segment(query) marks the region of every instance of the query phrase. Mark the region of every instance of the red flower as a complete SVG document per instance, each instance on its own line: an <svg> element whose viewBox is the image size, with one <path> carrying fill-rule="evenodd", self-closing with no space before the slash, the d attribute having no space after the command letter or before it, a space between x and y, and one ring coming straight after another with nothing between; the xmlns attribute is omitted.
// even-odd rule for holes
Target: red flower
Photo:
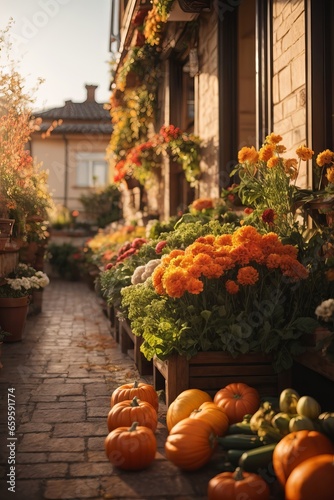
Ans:
<svg viewBox="0 0 334 500"><path fill-rule="evenodd" d="M139 249L142 245L146 243L148 241L144 238L135 238L132 243L131 246L136 249Z"/></svg>
<svg viewBox="0 0 334 500"><path fill-rule="evenodd" d="M273 224L274 222L275 217L275 213L273 209L266 209L262 214L261 219L262 217L263 222L270 224Z"/></svg>
<svg viewBox="0 0 334 500"><path fill-rule="evenodd" d="M244 213L247 215L251 214L254 210L252 208L248 207L247 206L244 210Z"/></svg>
<svg viewBox="0 0 334 500"><path fill-rule="evenodd" d="M112 268L113 266L114 268L114 264L112 263L108 263L107 265L106 263L105 270L108 270Z"/></svg>
<svg viewBox="0 0 334 500"><path fill-rule="evenodd" d="M157 254L161 254L163 249L167 244L167 241L163 240L163 241L158 242L155 248L156 255Z"/></svg>

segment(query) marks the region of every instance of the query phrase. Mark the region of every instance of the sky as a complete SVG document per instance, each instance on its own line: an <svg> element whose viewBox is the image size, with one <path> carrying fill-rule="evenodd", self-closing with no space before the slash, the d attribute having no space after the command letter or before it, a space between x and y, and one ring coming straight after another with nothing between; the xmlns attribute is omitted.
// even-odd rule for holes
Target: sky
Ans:
<svg viewBox="0 0 334 500"><path fill-rule="evenodd" d="M108 102L110 95L110 65L111 55L109 51L111 0L0 0L0 29L3 30L7 25L11 17L15 21L10 31L12 45L11 56L17 64L17 69L25 81L25 91L32 90L38 86L37 90L33 95L35 101L31 108L36 111L63 106L65 101L82 102L86 99L85 84L98 85L95 96L98 102ZM43 83L38 85L38 78L44 79Z"/></svg>

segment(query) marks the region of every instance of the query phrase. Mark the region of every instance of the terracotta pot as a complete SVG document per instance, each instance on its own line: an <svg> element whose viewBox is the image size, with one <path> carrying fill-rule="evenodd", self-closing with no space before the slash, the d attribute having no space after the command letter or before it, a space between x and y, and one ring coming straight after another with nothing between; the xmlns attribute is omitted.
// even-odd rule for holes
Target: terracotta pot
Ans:
<svg viewBox="0 0 334 500"><path fill-rule="evenodd" d="M11 335L5 338L4 342L8 343L11 342L21 341L22 339L27 317L30 299L28 295L23 297L15 298L0 298L0 324L2 329L10 333Z"/></svg>

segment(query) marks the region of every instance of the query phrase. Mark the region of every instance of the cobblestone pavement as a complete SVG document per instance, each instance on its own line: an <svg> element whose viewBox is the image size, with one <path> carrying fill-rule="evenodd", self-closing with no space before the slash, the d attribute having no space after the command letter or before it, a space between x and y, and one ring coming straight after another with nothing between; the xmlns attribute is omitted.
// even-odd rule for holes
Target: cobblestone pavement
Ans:
<svg viewBox="0 0 334 500"><path fill-rule="evenodd" d="M125 499L175 499L180 500L205 499L208 479L219 472L215 460L196 473L184 473L165 459L164 444L167 434L165 423L166 406L161 402L159 413L159 425L156 433L158 448L155 460L148 469L138 472L122 472L113 467L106 458L104 450L104 440L107 434L107 419L112 391L121 384L140 380L152 383L150 377L140 377L132 360L128 355L123 354L111 334L111 326L95 293L81 282L65 282L54 279L44 292L42 313L28 317L23 340L19 342L3 344L1 359L4 367L0 371L1 410L0 430L1 434L0 451L1 499L33 500L56 499L80 500ZM8 415L7 397L11 389L15 390L16 441L9 437L7 425ZM8 476L10 459L15 465L15 473L13 477ZM10 491L9 479L14 479L15 492Z"/></svg>

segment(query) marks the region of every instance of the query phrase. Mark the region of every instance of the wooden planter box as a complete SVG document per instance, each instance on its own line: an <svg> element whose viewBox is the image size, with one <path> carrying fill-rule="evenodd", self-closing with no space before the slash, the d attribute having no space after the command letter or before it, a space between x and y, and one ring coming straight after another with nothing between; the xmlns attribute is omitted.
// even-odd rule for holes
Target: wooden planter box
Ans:
<svg viewBox="0 0 334 500"><path fill-rule="evenodd" d="M188 360L183 356L173 355L163 362L156 356L153 360L153 383L156 390L165 390L166 402L167 407L183 391L190 388L197 388L205 391L213 396L221 388L232 382L243 382L258 389L261 396L278 396L283 389L291 386L291 378L290 371L285 371L278 374L274 372L270 357L255 353L241 355L234 359L226 352L200 352Z"/></svg>
<svg viewBox="0 0 334 500"><path fill-rule="evenodd" d="M140 347L143 341L141 337L134 335L128 322L125 320L120 321L117 316L117 310L114 316L114 337L117 342L119 342L121 348L121 352L129 355L133 358L137 368L140 375L152 375L153 371L153 362L147 360L140 350Z"/></svg>

